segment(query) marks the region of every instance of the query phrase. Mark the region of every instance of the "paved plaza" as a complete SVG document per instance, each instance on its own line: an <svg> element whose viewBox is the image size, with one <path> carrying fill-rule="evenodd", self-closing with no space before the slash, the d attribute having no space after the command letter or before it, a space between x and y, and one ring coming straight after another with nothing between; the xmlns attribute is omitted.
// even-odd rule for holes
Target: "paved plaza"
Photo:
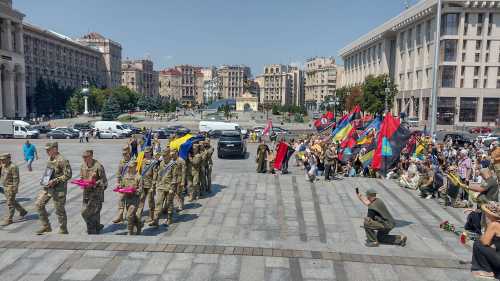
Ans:
<svg viewBox="0 0 500 281"><path fill-rule="evenodd" d="M214 153L214 186L211 194L195 203L186 204L186 210L176 215L174 224L156 229L146 227L142 236L128 236L126 226L110 223L117 212L117 195L111 191L116 183L115 174L124 140L94 141L89 144L79 144L77 139L59 141L60 152L71 162L74 177L78 177L82 151L87 148L94 149L95 158L105 166L110 185L106 194L101 220L105 227L101 235L87 235L80 213L82 191L71 184L68 188L67 206L69 235L56 234L58 226L52 203L49 203L53 233L42 236L33 235L40 226L33 205L40 187L38 183L47 157L43 149L44 140L35 140L41 159L34 164L34 171L30 173L21 165L21 184L17 200L31 212L24 220L0 229L0 280L121 280L303 280L451 280L472 280L470 273L471 246L460 246L457 236L439 229L439 224L443 219L462 226L465 219L460 209L444 209L432 200L421 200L411 191L403 190L391 181L360 178L350 178L327 183L322 180L312 183L305 181L303 171L295 167L291 168L291 174L280 176L255 174L255 145L249 145L250 156L246 159L217 159ZM355 186L365 190L370 187L375 188L397 220L397 226L393 233L403 233L408 236L407 247L387 246L368 248L364 246L365 234L361 226L367 209L358 200L354 191ZM22 164L21 140L0 140L0 152L12 152L14 162ZM1 199L0 216L5 214L6 205Z"/></svg>

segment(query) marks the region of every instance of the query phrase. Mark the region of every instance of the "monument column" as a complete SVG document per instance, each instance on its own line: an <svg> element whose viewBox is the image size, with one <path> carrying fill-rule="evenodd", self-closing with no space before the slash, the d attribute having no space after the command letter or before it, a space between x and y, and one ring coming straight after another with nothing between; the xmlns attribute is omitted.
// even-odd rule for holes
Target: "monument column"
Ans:
<svg viewBox="0 0 500 281"><path fill-rule="evenodd" d="M12 49L12 24L11 20L7 19L3 19L4 25L4 30L3 28L4 34L4 50L10 51L14 51Z"/></svg>
<svg viewBox="0 0 500 281"><path fill-rule="evenodd" d="M4 90L3 94L4 96L4 103L3 108L4 106L4 113L3 111L4 116L10 118L15 116L15 110L14 87L14 80L15 76L13 71L12 69L7 67L8 68L4 68L4 73L3 71L4 79Z"/></svg>

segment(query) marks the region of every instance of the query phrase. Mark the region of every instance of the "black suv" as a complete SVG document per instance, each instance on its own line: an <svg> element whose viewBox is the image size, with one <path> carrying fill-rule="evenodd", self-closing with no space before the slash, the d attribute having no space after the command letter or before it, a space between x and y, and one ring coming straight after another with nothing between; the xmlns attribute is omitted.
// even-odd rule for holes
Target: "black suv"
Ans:
<svg viewBox="0 0 500 281"><path fill-rule="evenodd" d="M246 156L247 149L246 148L246 143L243 137L239 131L233 130L235 131L224 131L220 134L220 138L219 138L217 150L218 158L223 158L227 156L239 156L243 158Z"/></svg>

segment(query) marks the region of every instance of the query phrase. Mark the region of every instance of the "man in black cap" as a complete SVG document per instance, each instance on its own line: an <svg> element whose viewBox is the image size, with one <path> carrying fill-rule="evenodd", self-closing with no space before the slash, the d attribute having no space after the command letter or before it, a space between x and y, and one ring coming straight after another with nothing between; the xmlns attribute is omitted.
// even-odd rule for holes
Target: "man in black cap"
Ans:
<svg viewBox="0 0 500 281"><path fill-rule="evenodd" d="M389 235L389 233L395 226L395 221L382 200L376 197L377 193L374 189L369 188L366 192L366 197L360 194L358 188L356 188L356 193L360 201L368 207L368 212L367 216L364 220L364 224L363 226L366 232L367 240L365 245L368 247L375 247L379 246L379 243L388 244L399 245L404 247L406 244L407 237L403 235Z"/></svg>

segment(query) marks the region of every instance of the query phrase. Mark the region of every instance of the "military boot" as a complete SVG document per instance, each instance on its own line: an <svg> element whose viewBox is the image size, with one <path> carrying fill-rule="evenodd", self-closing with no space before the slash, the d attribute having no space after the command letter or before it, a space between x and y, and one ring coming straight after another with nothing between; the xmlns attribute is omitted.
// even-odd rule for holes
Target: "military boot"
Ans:
<svg viewBox="0 0 500 281"><path fill-rule="evenodd" d="M144 226L144 222L141 220L139 220L137 224L137 230L135 234L136 235L141 235L143 226Z"/></svg>
<svg viewBox="0 0 500 281"><path fill-rule="evenodd" d="M58 233L61 234L69 234L69 233L66 226L61 226Z"/></svg>
<svg viewBox="0 0 500 281"><path fill-rule="evenodd" d="M173 223L173 217L172 213L170 213L168 214L167 223L168 225L172 225Z"/></svg>
<svg viewBox="0 0 500 281"><path fill-rule="evenodd" d="M128 226L128 235L134 235L134 225L129 223Z"/></svg>
<svg viewBox="0 0 500 281"><path fill-rule="evenodd" d="M45 225L47 226L41 226L43 227L39 229L36 233L38 235L43 235L45 233L51 232L52 230L50 225Z"/></svg>
<svg viewBox="0 0 500 281"><path fill-rule="evenodd" d="M27 215L28 212L24 209L20 212L20 217L23 218Z"/></svg>
<svg viewBox="0 0 500 281"><path fill-rule="evenodd" d="M13 223L13 220L8 218L6 219L4 219L0 224L0 226L7 226Z"/></svg>

